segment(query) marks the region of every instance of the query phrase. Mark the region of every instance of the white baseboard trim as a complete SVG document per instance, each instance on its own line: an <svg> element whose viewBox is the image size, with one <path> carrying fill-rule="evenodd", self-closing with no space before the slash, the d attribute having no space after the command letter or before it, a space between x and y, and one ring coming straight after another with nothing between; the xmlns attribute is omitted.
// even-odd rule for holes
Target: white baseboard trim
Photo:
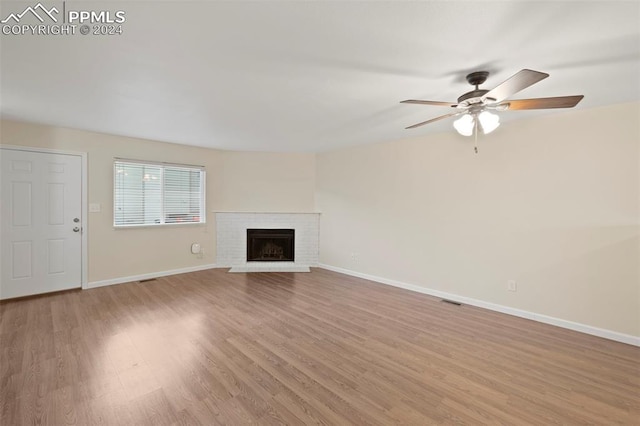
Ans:
<svg viewBox="0 0 640 426"><path fill-rule="evenodd" d="M192 267L182 268L171 270L161 271L143 274L133 276L121 277L112 279L90 282L87 284L86 289L125 283L156 278L173 275L204 270L217 268L217 264L208 264L206 265L201 265Z"/></svg>
<svg viewBox="0 0 640 426"><path fill-rule="evenodd" d="M640 346L640 337L621 333L553 317L480 300L449 293L399 281L367 274L325 264L318 264L320 268L380 283L413 291L478 307L523 318L564 328L636 346Z"/></svg>

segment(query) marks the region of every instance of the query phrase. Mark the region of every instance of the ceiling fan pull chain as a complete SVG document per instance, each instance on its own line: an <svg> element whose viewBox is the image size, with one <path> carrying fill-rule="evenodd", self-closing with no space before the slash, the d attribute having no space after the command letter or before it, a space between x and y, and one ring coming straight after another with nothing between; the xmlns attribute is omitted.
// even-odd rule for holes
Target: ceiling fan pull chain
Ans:
<svg viewBox="0 0 640 426"><path fill-rule="evenodd" d="M477 141L478 137L478 124L477 117L474 117L474 150L477 155L478 153Z"/></svg>

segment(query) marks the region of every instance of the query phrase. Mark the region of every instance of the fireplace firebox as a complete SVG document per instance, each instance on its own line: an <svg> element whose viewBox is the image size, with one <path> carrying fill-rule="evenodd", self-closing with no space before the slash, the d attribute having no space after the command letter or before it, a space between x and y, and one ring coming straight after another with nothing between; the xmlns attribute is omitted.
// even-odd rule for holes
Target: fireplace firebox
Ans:
<svg viewBox="0 0 640 426"><path fill-rule="evenodd" d="M272 262L283 261L294 262L294 253L295 229L247 229L247 262Z"/></svg>

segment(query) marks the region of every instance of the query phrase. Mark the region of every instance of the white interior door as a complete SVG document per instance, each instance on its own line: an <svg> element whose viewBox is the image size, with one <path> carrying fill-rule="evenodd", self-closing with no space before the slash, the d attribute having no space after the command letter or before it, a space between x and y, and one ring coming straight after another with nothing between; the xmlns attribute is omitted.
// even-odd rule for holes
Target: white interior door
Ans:
<svg viewBox="0 0 640 426"><path fill-rule="evenodd" d="M82 160L81 156L16 150L12 149L1 149L0 215L1 229L0 255L1 259L0 284L0 299L5 299L68 289L82 287Z"/></svg>

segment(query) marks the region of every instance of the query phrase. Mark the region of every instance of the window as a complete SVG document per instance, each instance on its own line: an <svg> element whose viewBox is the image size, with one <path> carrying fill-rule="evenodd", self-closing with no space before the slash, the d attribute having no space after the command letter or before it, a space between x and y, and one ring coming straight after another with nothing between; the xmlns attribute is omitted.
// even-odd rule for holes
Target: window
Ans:
<svg viewBox="0 0 640 426"><path fill-rule="evenodd" d="M132 160L115 160L114 165L114 226L119 227L195 223L205 223L205 198L204 193L205 171L203 167L157 163L145 163Z"/></svg>

